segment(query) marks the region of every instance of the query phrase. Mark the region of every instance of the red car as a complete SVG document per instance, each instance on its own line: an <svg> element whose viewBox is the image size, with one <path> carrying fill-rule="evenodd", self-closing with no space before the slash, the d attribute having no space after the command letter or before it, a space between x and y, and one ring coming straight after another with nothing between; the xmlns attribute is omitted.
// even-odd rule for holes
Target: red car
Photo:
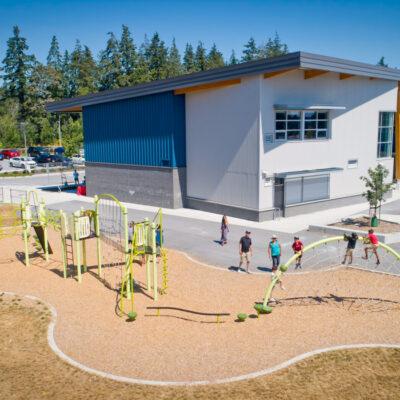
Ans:
<svg viewBox="0 0 400 400"><path fill-rule="evenodd" d="M21 154L18 150L12 149L1 150L1 155L2 153L5 159L9 159L15 157L19 157Z"/></svg>

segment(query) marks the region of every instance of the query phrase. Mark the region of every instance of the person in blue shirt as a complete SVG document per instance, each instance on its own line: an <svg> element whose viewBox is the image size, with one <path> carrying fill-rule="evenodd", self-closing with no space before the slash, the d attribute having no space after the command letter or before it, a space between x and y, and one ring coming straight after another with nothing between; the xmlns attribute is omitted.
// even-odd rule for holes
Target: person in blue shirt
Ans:
<svg viewBox="0 0 400 400"><path fill-rule="evenodd" d="M73 172L74 183L77 185L79 185L79 174L77 170L75 168Z"/></svg>
<svg viewBox="0 0 400 400"><path fill-rule="evenodd" d="M270 243L269 241L268 250L268 255L270 259L271 261L272 259L272 274L274 275L278 268L280 264L281 250L281 246L277 239L276 235L272 235ZM280 287L284 290L283 284L282 284L281 280L279 280Z"/></svg>

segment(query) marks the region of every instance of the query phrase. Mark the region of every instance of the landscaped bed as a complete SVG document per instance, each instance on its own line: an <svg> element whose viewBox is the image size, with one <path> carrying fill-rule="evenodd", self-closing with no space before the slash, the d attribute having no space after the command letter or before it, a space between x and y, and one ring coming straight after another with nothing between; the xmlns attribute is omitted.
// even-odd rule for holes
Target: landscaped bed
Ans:
<svg viewBox="0 0 400 400"><path fill-rule="evenodd" d="M351 230L357 230L366 232L371 229L370 220L367 216L359 216L361 217L347 218L342 220L342 221L331 224L329 226L339 227ZM372 227L376 233L395 233L400 232L400 224L388 221L380 220L378 227Z"/></svg>

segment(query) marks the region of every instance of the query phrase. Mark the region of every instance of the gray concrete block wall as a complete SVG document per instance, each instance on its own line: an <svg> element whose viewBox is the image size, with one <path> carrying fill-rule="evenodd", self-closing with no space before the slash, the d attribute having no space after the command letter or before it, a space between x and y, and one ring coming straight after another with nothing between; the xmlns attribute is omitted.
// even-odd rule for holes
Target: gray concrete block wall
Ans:
<svg viewBox="0 0 400 400"><path fill-rule="evenodd" d="M170 168L150 167L127 165L120 165L96 163L86 163L86 171L87 193L90 196L103 193L109 193L115 195L120 201L161 207L174 208L182 207L186 184L186 179L185 168Z"/></svg>

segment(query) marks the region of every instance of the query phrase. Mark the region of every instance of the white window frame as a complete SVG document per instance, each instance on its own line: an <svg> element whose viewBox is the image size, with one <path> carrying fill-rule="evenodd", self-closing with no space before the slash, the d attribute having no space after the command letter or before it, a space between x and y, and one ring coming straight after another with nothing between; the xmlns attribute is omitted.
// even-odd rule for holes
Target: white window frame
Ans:
<svg viewBox="0 0 400 400"><path fill-rule="evenodd" d="M283 109L281 110L277 109L273 111L275 112L274 121L274 141L281 142L292 142L307 141L305 142L314 141L324 141L330 139L330 117L329 110L322 109L314 110L303 110L299 109L287 110ZM292 112L300 113L300 135L299 139L288 139L287 136L288 129L286 124L286 130L280 129L276 129L277 122L281 121L287 124L289 120L288 119L286 114ZM316 138L305 138L305 112L313 112L317 113L317 119L313 120L306 120L309 121L316 121ZM318 121L326 121L326 129L318 129ZM327 114L327 120L318 120L318 113L322 113L322 112ZM277 120L277 113L285 113L286 117L285 120ZM318 137L318 130L322 131L326 131L326 137ZM286 138L277 138L277 133L284 133Z"/></svg>
<svg viewBox="0 0 400 400"><path fill-rule="evenodd" d="M377 149L377 159L383 160L384 159L392 158L393 156L393 142L394 132L395 116L395 112L393 111L379 111L378 116L378 128ZM381 114L383 114L384 113L388 113L393 114L393 123L391 126L381 125ZM380 141L380 137L381 129L382 129L385 128L391 129L391 132L389 136L390 141ZM389 154L385 156L381 157L380 154L379 147L380 149L380 144L384 144L383 143L389 144Z"/></svg>

